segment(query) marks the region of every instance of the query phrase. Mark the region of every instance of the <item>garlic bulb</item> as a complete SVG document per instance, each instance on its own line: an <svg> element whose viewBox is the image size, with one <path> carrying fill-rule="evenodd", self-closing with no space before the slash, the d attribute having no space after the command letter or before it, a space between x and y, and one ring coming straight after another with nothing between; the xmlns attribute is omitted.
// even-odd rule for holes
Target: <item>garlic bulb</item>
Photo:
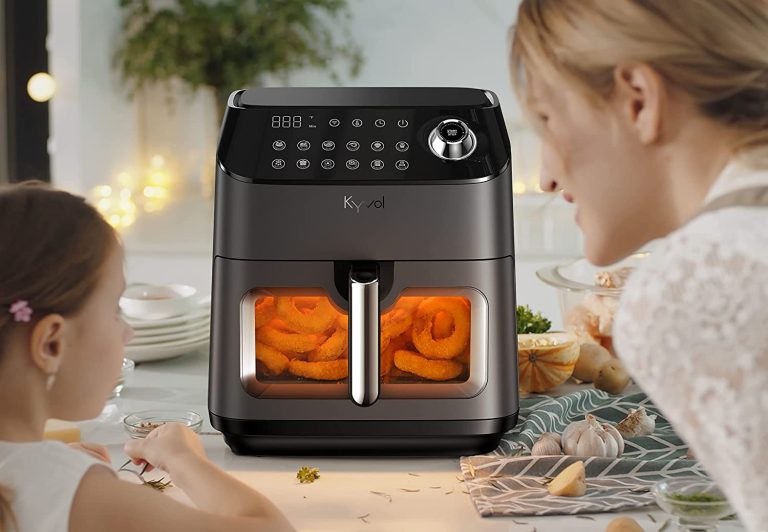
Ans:
<svg viewBox="0 0 768 532"><path fill-rule="evenodd" d="M625 438L630 438L649 435L653 433L655 429L655 425L656 415L647 416L645 407L642 406L637 409L631 409L629 415L616 426L620 434Z"/></svg>
<svg viewBox="0 0 768 532"><path fill-rule="evenodd" d="M566 455L608 457L618 457L622 455L624 448L624 442L623 438L616 428L609 424L600 424L593 415L587 414L585 420L572 423L566 427L562 435L562 444Z"/></svg>
<svg viewBox="0 0 768 532"><path fill-rule="evenodd" d="M561 438L558 434L550 432L544 432L535 443L532 448L531 453L532 456L556 456L562 454L561 443Z"/></svg>

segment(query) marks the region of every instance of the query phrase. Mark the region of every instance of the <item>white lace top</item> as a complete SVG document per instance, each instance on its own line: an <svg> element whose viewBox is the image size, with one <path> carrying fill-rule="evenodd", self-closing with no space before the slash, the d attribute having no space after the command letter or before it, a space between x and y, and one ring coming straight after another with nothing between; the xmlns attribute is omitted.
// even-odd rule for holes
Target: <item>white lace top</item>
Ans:
<svg viewBox="0 0 768 532"><path fill-rule="evenodd" d="M740 207L722 209L703 214L668 236L628 280L614 324L614 339L617 352L634 378L670 420L712 477L725 492L746 527L755 532L768 530L768 461L765 454L768 447L768 207ZM709 192L707 202L734 190L768 184L768 166L755 167L742 160L736 160L727 166Z"/></svg>

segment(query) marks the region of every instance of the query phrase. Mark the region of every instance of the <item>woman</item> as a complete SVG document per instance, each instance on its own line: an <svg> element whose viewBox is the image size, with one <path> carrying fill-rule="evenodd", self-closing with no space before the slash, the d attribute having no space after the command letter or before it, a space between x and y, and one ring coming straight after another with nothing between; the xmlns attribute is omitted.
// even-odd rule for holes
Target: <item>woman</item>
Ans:
<svg viewBox="0 0 768 532"><path fill-rule="evenodd" d="M656 252L633 274L624 292L614 331L615 345L631 374L671 421L726 494L749 530L764 530L768 521L768 479L760 446L768 441L768 327L768 195L768 0L522 0L513 37L511 63L518 94L540 130L543 144L542 190L561 190L566 200L577 204L576 221L584 233L586 257L596 265L612 264L654 239L664 238Z"/></svg>

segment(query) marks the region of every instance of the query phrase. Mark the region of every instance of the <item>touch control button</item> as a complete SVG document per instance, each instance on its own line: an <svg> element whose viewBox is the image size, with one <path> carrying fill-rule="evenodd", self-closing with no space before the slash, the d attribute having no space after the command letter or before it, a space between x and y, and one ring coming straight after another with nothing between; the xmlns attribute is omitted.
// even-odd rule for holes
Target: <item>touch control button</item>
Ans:
<svg viewBox="0 0 768 532"><path fill-rule="evenodd" d="M305 140L300 140L297 144L297 148L302 151L306 151L309 150L310 146L311 146L309 141Z"/></svg>
<svg viewBox="0 0 768 532"><path fill-rule="evenodd" d="M285 161L282 159L277 158L279 159L274 159L272 162L272 167L275 169L279 170L284 168L285 166Z"/></svg>
<svg viewBox="0 0 768 532"><path fill-rule="evenodd" d="M363 123L361 119L357 118L355 119L353 119L352 122L353 127L361 127Z"/></svg>
<svg viewBox="0 0 768 532"><path fill-rule="evenodd" d="M371 145L371 149L378 152L382 151L384 148L384 144L382 141L376 140L378 141L373 141Z"/></svg>
<svg viewBox="0 0 768 532"><path fill-rule="evenodd" d="M332 127L338 127L340 124L340 120L336 118L333 118L329 120L329 125Z"/></svg>
<svg viewBox="0 0 768 532"><path fill-rule="evenodd" d="M379 159L376 159L371 162L371 168L375 170L379 170L383 169L384 165L383 161Z"/></svg>
<svg viewBox="0 0 768 532"><path fill-rule="evenodd" d="M330 140L327 140L322 142L322 146L323 150L328 151L332 151L335 147L335 142Z"/></svg>
<svg viewBox="0 0 768 532"><path fill-rule="evenodd" d="M326 170L329 170L334 168L335 164L333 160L331 159L324 159L321 163L321 167Z"/></svg>
<svg viewBox="0 0 768 532"><path fill-rule="evenodd" d="M400 128L404 128L408 126L408 121L404 119L399 119L401 120L398 120L397 124Z"/></svg>
<svg viewBox="0 0 768 532"><path fill-rule="evenodd" d="M297 168L303 170L309 168L311 162L307 159L299 159L296 164Z"/></svg>
<svg viewBox="0 0 768 532"><path fill-rule="evenodd" d="M281 151L285 149L286 145L285 141L281 140L275 140L272 144L273 149L277 151Z"/></svg>
<svg viewBox="0 0 768 532"><path fill-rule="evenodd" d="M405 152L409 149L409 145L407 142L403 141L398 141L395 146L397 151L401 152Z"/></svg>
<svg viewBox="0 0 768 532"><path fill-rule="evenodd" d="M395 163L395 167L399 170L407 170L409 166L409 164L407 160L399 160Z"/></svg>
<svg viewBox="0 0 768 532"><path fill-rule="evenodd" d="M355 170L359 168L359 163L360 162L355 159L350 159L346 161L346 167L351 170Z"/></svg>
<svg viewBox="0 0 768 532"><path fill-rule="evenodd" d="M347 149L351 151L356 151L359 149L360 145L358 141L348 141L346 145Z"/></svg>
<svg viewBox="0 0 768 532"><path fill-rule="evenodd" d="M381 119L376 119L375 122L374 121L376 127L384 127L385 125L385 120Z"/></svg>

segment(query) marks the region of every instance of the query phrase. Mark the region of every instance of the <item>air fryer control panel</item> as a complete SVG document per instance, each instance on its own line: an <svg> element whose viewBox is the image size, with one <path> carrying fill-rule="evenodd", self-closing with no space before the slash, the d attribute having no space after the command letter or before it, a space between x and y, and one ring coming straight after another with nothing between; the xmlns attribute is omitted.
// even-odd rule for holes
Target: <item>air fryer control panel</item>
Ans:
<svg viewBox="0 0 768 532"><path fill-rule="evenodd" d="M305 107L299 106L230 108L222 132L218 155L221 165L235 177L254 182L292 183L350 181L372 182L395 181L473 180L498 174L508 162L508 139L496 104L483 107L464 106L444 107L363 107L359 106Z"/></svg>

